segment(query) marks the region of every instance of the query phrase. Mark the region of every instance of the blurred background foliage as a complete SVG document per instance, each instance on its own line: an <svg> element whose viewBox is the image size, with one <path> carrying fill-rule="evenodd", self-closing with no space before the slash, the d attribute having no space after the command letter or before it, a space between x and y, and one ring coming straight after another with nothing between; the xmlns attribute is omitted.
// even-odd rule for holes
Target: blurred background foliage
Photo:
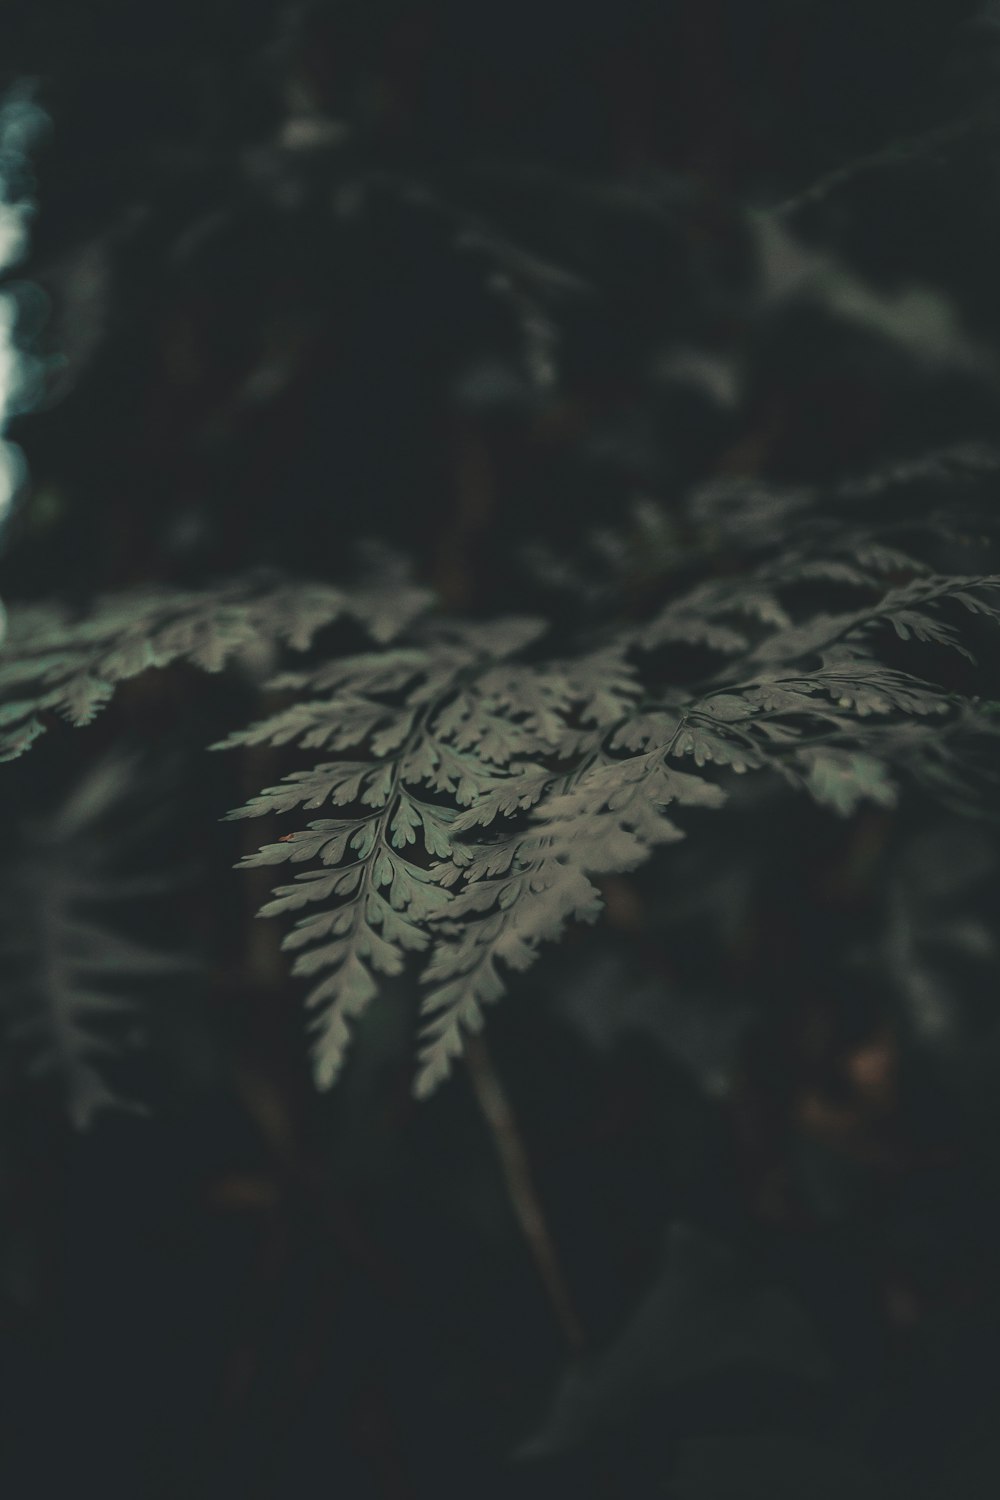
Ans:
<svg viewBox="0 0 1000 1500"><path fill-rule="evenodd" d="M757 785L646 872L607 882L608 920L549 954L489 1024L489 1051L515 1112L587 1349L574 1358L528 1253L474 1089L462 1073L426 1106L408 1098L409 998L371 1010L339 1090L318 1099L304 1057L298 1000L269 926L251 921L265 887L223 873L259 836L217 820L273 775L262 750L240 772L201 752L253 704L254 682L140 678L84 737L50 736L29 761L4 768L4 1004L12 1025L0 1072L0 1464L10 1495L57 1495L69 1481L108 1495L263 1500L333 1488L354 1500L455 1494L740 1500L843 1496L973 1500L1000 1487L995 1407L1000 1285L996 827L916 797L842 821ZM51 125L34 147L30 257L8 274L18 345L36 375L9 427L30 475L5 526L0 595L75 599L151 579L191 583L266 564L311 577L346 577L365 543L400 550L456 609L542 611L564 628L653 599L707 547L726 569L728 527L775 526L818 492L968 513L990 533L1000 411L1000 8L955 0L631 0L580 7L425 0L6 1L0 12L2 82L33 93ZM87 1002L105 1009L115 1087L145 1110L102 1110L91 1079L37 1073L24 1007L64 1038L67 974L32 973L25 935L43 913L114 962Z"/></svg>

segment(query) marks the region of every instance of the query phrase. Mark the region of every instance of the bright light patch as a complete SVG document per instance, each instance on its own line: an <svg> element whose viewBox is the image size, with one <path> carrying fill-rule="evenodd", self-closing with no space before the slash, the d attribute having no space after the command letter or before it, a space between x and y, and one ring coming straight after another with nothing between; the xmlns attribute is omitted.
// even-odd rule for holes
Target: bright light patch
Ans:
<svg viewBox="0 0 1000 1500"><path fill-rule="evenodd" d="M0 276L18 263L25 255L29 243L28 226L35 207L32 195L33 184L28 151L48 124L47 114L32 100L32 84L24 82L11 89L0 104ZM21 399L36 375L35 363L18 348L16 337L18 303L10 290L0 293L0 531L25 478L25 464L20 448L4 436L11 415L24 408ZM3 634L3 615L0 607L0 640Z"/></svg>

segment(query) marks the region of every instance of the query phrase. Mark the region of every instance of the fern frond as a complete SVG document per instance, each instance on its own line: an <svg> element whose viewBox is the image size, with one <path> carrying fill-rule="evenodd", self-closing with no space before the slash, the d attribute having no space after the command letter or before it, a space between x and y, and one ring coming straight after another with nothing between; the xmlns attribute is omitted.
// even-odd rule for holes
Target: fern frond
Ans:
<svg viewBox="0 0 1000 1500"><path fill-rule="evenodd" d="M140 994L153 981L190 974L197 965L188 954L163 950L136 940L117 926L120 901L142 897L175 882L114 873L121 851L107 819L131 786L132 766L117 754L91 768L57 812L28 831L23 851L13 860L4 877L4 912L0 934L7 972L1 995L9 1037L27 1050L29 1075L54 1079L63 1093L69 1118L76 1128L88 1128L97 1112L108 1109L141 1110L139 1103L123 1096L109 1080L105 1065L129 1050L128 1035L141 1015Z"/></svg>
<svg viewBox="0 0 1000 1500"><path fill-rule="evenodd" d="M364 625L376 639L389 640L426 608L430 597L423 589L398 585L387 591L374 588L347 591L323 584L265 584L251 579L231 581L200 593L151 588L99 600L87 616L75 620L59 609L10 606L7 633L0 655L0 760L21 755L46 727L42 715L56 713L75 725L87 725L112 698L117 684L153 667L162 668L182 659L216 673L237 655L281 642L304 651L320 628L346 615Z"/></svg>
<svg viewBox="0 0 1000 1500"><path fill-rule="evenodd" d="M432 876L430 864L452 853L452 827L461 806L480 801L523 771L525 754L553 747L546 735L573 699L573 688L542 674L501 664L504 657L530 643L541 629L538 621L506 620L489 625L444 623L419 647L331 663L295 680L327 695L296 705L229 737L219 748L267 742L355 752L351 760L326 761L309 771L295 773L229 816L244 817L331 804L347 809L345 818L317 820L243 860L248 866L317 860L329 869L302 872L291 885L279 886L261 915L279 915L321 902L325 909L299 919L283 945L297 952L293 973L323 975L306 1000L316 1011L315 1052L320 1083L331 1084L342 1066L351 1026L377 992L377 977L402 973L408 955L428 948L432 922L451 900L447 888ZM600 712L597 689L590 683L583 712ZM522 698L513 685L530 679L535 692ZM608 692L608 677L597 676L597 688ZM287 676L274 686L288 688Z"/></svg>
<svg viewBox="0 0 1000 1500"><path fill-rule="evenodd" d="M767 769L844 817L865 800L889 807L898 793L891 766L914 766L926 741L959 726L946 695L929 683L881 663L872 655L873 627L888 623L927 642L952 633L932 612L947 600L997 619L994 577L942 578L912 566L908 582L888 588L879 579L905 571L910 559L862 538L847 582L873 596L860 609L793 623L774 588L824 562L818 551L735 582L710 580L685 596L653 632L627 633L579 659L526 662L517 656L538 634L532 626L443 624L424 631L420 641L277 679L275 687L318 693L230 737L225 744L288 743L342 753L267 789L233 817L339 805L345 817L319 820L250 856L249 864L320 862L277 890L263 913L277 915L319 905L288 936L298 974L325 974L308 999L319 1011L316 1048L320 1081L330 1083L342 1065L350 1025L374 996L380 976L401 973L411 952L425 955L417 1094L426 1096L446 1074L466 1032L481 1027L483 1007L503 994L505 971L520 972L574 920L593 921L602 906L598 878L638 867L657 847L684 835L663 809L673 804L714 809L725 799L718 775ZM719 686L644 693L634 648L654 649L673 634L717 643L731 655ZM755 640L717 626L711 617L729 614L751 621ZM679 769L685 758L717 779Z"/></svg>
<svg viewBox="0 0 1000 1500"><path fill-rule="evenodd" d="M394 596L314 586L235 584L205 595L146 594L108 603L83 622L36 609L21 612L0 667L0 684L14 699L0 705L9 753L19 753L41 729L38 709L56 709L84 723L128 674L183 657L216 671L236 652L279 641L304 648L321 625L346 614L382 638L381 647L276 675L268 686L291 700L213 748L267 745L317 752L317 762L253 796L232 818L320 814L242 860L245 866L301 865L262 908L262 916L295 916L283 946L294 954L293 973L309 978L317 1077L328 1086L343 1066L352 1027L386 980L423 959L422 1031L415 1091L424 1096L444 1077L466 1031L480 1027L484 1007L504 992L505 973L523 971L572 921L593 921L601 908L600 878L637 868L656 849L685 835L674 808L713 810L723 805L728 775L765 771L843 817L866 801L888 808L907 775L959 796L958 751L973 738L995 737L997 724L972 702L878 659L888 634L969 652L959 626L963 612L999 622L998 575L942 576L874 530L837 531L833 537L805 526L770 556L755 557L741 575L703 579L671 600L648 625L607 632L592 649L575 656L545 657L541 621L516 617L487 622L418 618L427 596L399 584ZM686 687L657 684L661 649L678 641L713 650L723 659L718 672ZM801 616L803 588L818 581L859 594L854 608Z"/></svg>
<svg viewBox="0 0 1000 1500"><path fill-rule="evenodd" d="M557 940L570 920L594 921L602 908L600 892L588 877L632 870L643 863L655 846L683 838L683 831L660 811L671 803L717 807L725 800L723 791L705 780L669 767L660 748L650 754L592 764L574 776L562 777L523 833L438 871L445 884L463 884L442 916L446 939L437 946L422 975L429 988L422 1005L424 1024L415 1090L419 1098L428 1095L447 1074L451 1061L461 1050L463 1032L481 1028L483 1006L501 996L505 987L497 963L521 972L535 960L540 943Z"/></svg>

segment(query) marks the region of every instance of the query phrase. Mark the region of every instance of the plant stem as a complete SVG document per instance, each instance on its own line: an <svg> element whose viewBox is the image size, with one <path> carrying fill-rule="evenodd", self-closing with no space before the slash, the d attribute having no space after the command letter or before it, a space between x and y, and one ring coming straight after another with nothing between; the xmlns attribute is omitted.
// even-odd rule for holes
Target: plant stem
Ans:
<svg viewBox="0 0 1000 1500"><path fill-rule="evenodd" d="M477 1035L466 1038L465 1057L476 1098L494 1141L513 1210L527 1242L556 1320L572 1355L579 1358L585 1350L587 1340L568 1287L533 1178L526 1150L510 1100L496 1071L482 1037Z"/></svg>

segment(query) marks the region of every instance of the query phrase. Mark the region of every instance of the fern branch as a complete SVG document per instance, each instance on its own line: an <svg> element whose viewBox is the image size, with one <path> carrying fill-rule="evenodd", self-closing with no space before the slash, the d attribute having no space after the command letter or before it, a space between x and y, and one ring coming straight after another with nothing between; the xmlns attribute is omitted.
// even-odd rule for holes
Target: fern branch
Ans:
<svg viewBox="0 0 1000 1500"><path fill-rule="evenodd" d="M78 727L90 723L112 698L117 685L145 671L185 660L210 672L220 672L233 657L281 643L305 651L318 630L344 616L357 620L379 640L389 640L427 607L430 597L425 590L409 587L344 590L321 584L278 584L269 587L252 578L231 581L201 593L149 588L98 601L91 613L75 621L57 609L15 605L9 609L7 635L0 654L0 760L20 756L46 727L43 715L59 715Z"/></svg>

